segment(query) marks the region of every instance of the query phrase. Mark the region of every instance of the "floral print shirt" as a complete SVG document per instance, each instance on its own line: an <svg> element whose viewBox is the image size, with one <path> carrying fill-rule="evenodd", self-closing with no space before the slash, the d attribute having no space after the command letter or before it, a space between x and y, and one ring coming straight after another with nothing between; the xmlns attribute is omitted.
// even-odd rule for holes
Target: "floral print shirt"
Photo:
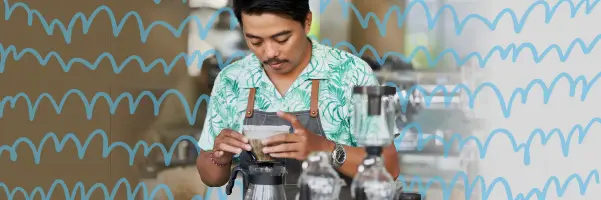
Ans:
<svg viewBox="0 0 601 200"><path fill-rule="evenodd" d="M312 40L312 55L309 64L294 82L284 96L279 93L264 71L262 64L258 58L252 54L225 67L216 78L212 91L206 118L199 142L200 148L205 151L209 151L213 149L214 140L223 128L228 128L241 132L249 95L250 88L256 88L254 109L266 112L273 112L282 111L287 112L306 111L310 109L310 103L312 79L320 79L318 107L322 126L326 137L330 140L346 145L357 146L357 142L352 133L351 119L353 115L352 90L354 86L371 86L379 85L375 75L369 65L360 58L347 52L320 44L316 40Z"/></svg>

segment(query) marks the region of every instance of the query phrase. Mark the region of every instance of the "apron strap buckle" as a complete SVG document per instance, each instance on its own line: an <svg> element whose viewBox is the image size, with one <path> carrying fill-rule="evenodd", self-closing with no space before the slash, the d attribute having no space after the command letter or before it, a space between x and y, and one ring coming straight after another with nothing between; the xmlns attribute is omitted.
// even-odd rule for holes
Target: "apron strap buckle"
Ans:
<svg viewBox="0 0 601 200"><path fill-rule="evenodd" d="M246 111L245 115L248 119L249 118L253 116L254 104L255 98L256 88L250 88L248 102Z"/></svg>

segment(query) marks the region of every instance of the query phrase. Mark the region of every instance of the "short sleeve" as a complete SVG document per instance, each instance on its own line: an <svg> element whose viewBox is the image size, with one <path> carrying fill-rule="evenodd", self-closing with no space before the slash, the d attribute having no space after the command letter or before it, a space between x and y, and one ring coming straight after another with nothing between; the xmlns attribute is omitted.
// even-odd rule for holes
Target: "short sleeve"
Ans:
<svg viewBox="0 0 601 200"><path fill-rule="evenodd" d="M221 72L216 78L213 88L211 93L205 120L201 135L198 143L200 148L204 151L212 151L215 138L217 137L221 130L230 126L229 122L231 122L235 116L230 114L233 112L228 112L231 108L233 106L231 102L233 100L231 97L236 95L231 95L231 87L227 83L231 81L224 80L227 78Z"/></svg>

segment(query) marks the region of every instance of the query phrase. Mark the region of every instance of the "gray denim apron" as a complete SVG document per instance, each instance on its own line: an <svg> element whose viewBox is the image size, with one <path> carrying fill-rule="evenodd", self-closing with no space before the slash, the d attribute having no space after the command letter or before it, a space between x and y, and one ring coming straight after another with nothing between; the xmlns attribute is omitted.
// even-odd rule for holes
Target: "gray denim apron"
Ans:
<svg viewBox="0 0 601 200"><path fill-rule="evenodd" d="M325 134L321 125L318 108L319 86L319 80L312 80L312 85L310 110L306 111L290 112L290 114L295 115L304 127L308 130L316 134L323 136ZM291 126L289 122L277 116L276 112L267 112L259 111L254 109L254 103L256 91L257 88L251 88L249 93L247 109L245 114L244 125L286 125ZM299 190L297 183L298 180L302 171L302 162L294 159L275 159L284 164L287 170L287 174L285 177L284 186L286 193L287 200L295 200ZM345 180L346 184L341 190L340 200L351 200L350 187L352 181L352 177L347 177L341 173L338 174ZM248 163L250 159L248 155L244 153L239 156L240 162L240 167L248 171ZM243 188L244 196L246 192L246 188Z"/></svg>

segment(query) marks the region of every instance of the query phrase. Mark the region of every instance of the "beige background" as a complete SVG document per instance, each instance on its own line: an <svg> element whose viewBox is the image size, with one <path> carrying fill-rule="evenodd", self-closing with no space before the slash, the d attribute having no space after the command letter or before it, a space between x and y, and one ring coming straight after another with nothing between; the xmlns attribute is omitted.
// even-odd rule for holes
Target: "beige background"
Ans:
<svg viewBox="0 0 601 200"><path fill-rule="evenodd" d="M19 50L26 48L34 48L44 57L51 51L57 51L65 61L71 58L82 58L93 62L104 52L110 52L119 64L131 55L139 55L147 64L158 58L163 58L170 62L178 53L187 51L187 30L178 38L162 27L155 27L144 45L140 40L139 25L133 17L129 19L119 36L115 37L107 14L103 11L97 16L87 34L83 34L80 20L74 25L71 44L67 44L60 30L56 27L52 36L46 34L38 18L34 17L32 26L27 25L27 14L23 8L17 8L8 20L0 20L0 42L5 47L13 45ZM33 102L43 93L49 93L58 102L69 89L78 89L85 93L89 100L98 92L108 93L114 98L125 92L130 92L135 96L144 90L151 90L159 94L166 89L174 87L178 78L186 74L184 61L179 61L169 76L164 74L162 65L145 74L135 62L131 63L119 74L114 73L111 65L105 58L95 72L80 64L74 64L69 72L65 72L53 57L46 66L41 65L30 53L15 62L12 54L0 56L6 60L6 69L0 76L0 97L13 96L24 91ZM76 134L82 143L93 130L102 129L108 133L110 143L120 141L133 145L138 140L143 138L142 133L154 118L150 98L145 98L134 114L130 115L127 101L122 101L115 114L111 114L107 102L101 99L97 103L91 120L86 119L85 107L80 98L72 94L67 100L61 114L57 114L47 98L39 105L33 121L29 120L28 106L25 100L19 100L14 109L5 104L3 115L0 119L0 145L10 145L21 137L27 137L37 145L47 132L57 133L60 139L69 132ZM127 178L131 184L137 184L137 167L128 165L129 155L123 149L114 150L107 159L102 157L102 140L97 136L89 146L84 159L78 159L75 145L70 140L60 154L55 151L53 142L45 142L40 164L34 164L32 150L23 143L17 150L18 160L13 162L5 150L0 157L0 182L4 182L10 190L20 186L30 193L37 186L47 191L55 179L63 179L71 191L75 182L82 181L88 190L95 183L107 184L109 191L120 178ZM150 0L116 0L98 1L64 0L40 1L24 0L28 6L41 12L47 21L58 19L66 25L78 11L88 16L100 5L108 5L120 21L127 11L136 11L142 16L145 28L153 21L164 21L177 28L189 12L187 5L179 0L166 0L157 5ZM358 48L368 43L387 51L402 49L402 29L397 33L390 33L385 37L369 37L365 35L378 30L367 30L365 34L356 21L351 21L345 29L350 31L350 39ZM51 199L65 199L63 190L56 188ZM386 6L380 8L367 8L363 11L377 12L382 19ZM125 187L121 186L118 195L113 199L126 199ZM90 199L104 199L103 193L96 191ZM369 6L358 0L358 6ZM19 193L14 199L25 199ZM5 10L0 9L0 15L5 16ZM9 0L10 6L17 1Z"/></svg>
<svg viewBox="0 0 601 200"><path fill-rule="evenodd" d="M19 50L26 48L34 48L44 56L50 51L56 51L65 59L78 57L94 62L102 52L109 52L115 56L118 64L131 55L139 55L147 64L160 57L170 61L180 52L186 52L187 31L178 39L163 28L154 28L146 44L141 43L138 23L130 18L117 38L113 36L111 25L106 13L102 12L94 20L88 34L83 35L81 21L76 22L72 36L72 43L67 45L57 27L53 36L48 36L44 31L38 19L33 19L33 26L28 26L26 12L21 8L17 8L8 21L0 20L0 41L4 47L14 45ZM33 101L42 93L49 92L58 102L68 89L78 89L84 92L90 100L96 92L106 92L114 98L125 92L131 92L135 97L139 91L150 89L157 92L174 86L177 77L185 74L185 62L179 62L172 73L167 77L160 66L148 73L143 73L138 64L131 63L119 74L115 74L110 63L106 59L99 65L98 70L92 71L80 64L75 64L70 72L64 72L56 59L51 59L47 66L41 66L33 56L27 55L18 61L13 60L11 53L6 60L6 71L0 75L0 96L13 96L20 92L26 93ZM83 143L89 134L97 128L109 132L109 142L122 141L133 145L139 138L141 131L146 128L153 117L152 104L147 97L134 115L130 115L127 101L120 104L115 114L111 115L106 101L99 100L91 120L87 120L82 100L75 96L69 97L61 114L57 115L48 100L43 100L35 115L35 120L29 122L27 105L24 100L19 100L14 109L5 106L4 116L0 120L0 144L11 144L20 137L28 137L37 145L46 132L55 132L61 137L69 132L75 133ZM10 189L19 186L31 192L36 185L47 190L55 179L63 179L70 188L78 181L82 181L88 189L93 183L104 183L111 189L118 179L124 177L136 185L136 168L128 165L128 154L122 149L116 150L107 158L103 159L101 151L102 140L98 137L93 140L83 160L79 160L73 143L69 141L61 153L56 153L53 142L47 142L44 146L42 158L39 165L33 164L33 154L28 146L23 144L17 149L18 161L12 162L5 151L0 158L0 181L8 185ZM150 0L120 1L115 0L103 1L59 0L45 1L23 0L31 9L36 9L44 15L47 21L56 18L67 24L77 12L82 12L89 16L92 11L102 4L110 6L119 21L129 10L136 10L143 18L146 27L152 21L162 20L177 27L186 16L188 6L180 1L170 0L157 5ZM65 199L62 189L56 189L51 199ZM126 199L124 189L120 189L119 194L113 199ZM92 199L104 199L102 192L95 192ZM0 13L3 17L6 11L1 9ZM14 199L24 199L20 194Z"/></svg>

